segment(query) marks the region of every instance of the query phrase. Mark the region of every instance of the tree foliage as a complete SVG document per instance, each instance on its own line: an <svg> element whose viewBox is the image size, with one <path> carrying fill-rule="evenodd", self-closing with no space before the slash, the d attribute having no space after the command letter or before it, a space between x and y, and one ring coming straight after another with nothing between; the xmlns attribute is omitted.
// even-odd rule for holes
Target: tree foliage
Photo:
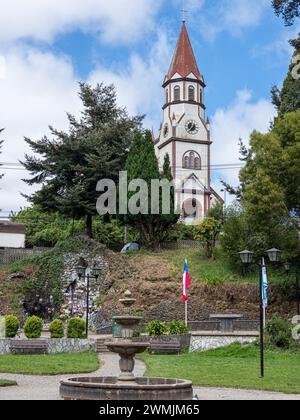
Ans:
<svg viewBox="0 0 300 420"><path fill-rule="evenodd" d="M286 25L289 26L293 24L296 18L300 16L300 0L273 0L273 6L277 15L282 16L284 20Z"/></svg>
<svg viewBox="0 0 300 420"><path fill-rule="evenodd" d="M207 217L201 222L195 225L195 236L196 240L202 241L205 243L205 247L207 258L212 258L216 243L217 240L222 228L222 221L216 219L211 217Z"/></svg>
<svg viewBox="0 0 300 420"><path fill-rule="evenodd" d="M146 182L147 186L147 197L138 199L137 194L140 192L128 192L128 200L136 200L138 204L138 214L131 214L130 209L127 215L120 217L122 221L138 230L142 244L147 247L156 248L161 240L165 237L169 228L176 224L179 217L175 211L174 204L175 196L174 187L171 188L170 207L168 214L164 214L162 207L163 196L161 188L159 195L159 209L157 214L152 214L152 190L151 186L152 180L163 180L172 181L172 176L170 166L170 160L168 155L165 156L162 175L160 174L157 159L155 154L154 145L149 131L144 133L136 131L125 168L127 172L128 180L128 184L134 180L142 180Z"/></svg>
<svg viewBox="0 0 300 420"><path fill-rule="evenodd" d="M94 88L81 82L79 95L83 105L82 117L78 120L72 115L68 114L69 126L69 132L60 131L50 126L52 138L45 136L39 140L24 139L34 152L34 156L25 156L24 166L33 176L25 181L28 185L41 184L42 188L28 199L34 204L40 205L44 211L58 212L66 217L77 219L86 218L87 234L92 237L92 219L96 212L96 205L97 197L96 186L98 181L103 178L108 178L117 182L119 172L125 164L132 137L132 131L141 124L142 117L129 118L126 110L117 106L115 86L98 85Z"/></svg>

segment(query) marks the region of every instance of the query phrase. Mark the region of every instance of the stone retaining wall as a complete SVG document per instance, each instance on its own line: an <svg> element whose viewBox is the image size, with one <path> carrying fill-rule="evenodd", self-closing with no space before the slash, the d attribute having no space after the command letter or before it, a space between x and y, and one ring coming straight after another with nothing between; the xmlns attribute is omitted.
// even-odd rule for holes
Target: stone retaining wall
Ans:
<svg viewBox="0 0 300 420"><path fill-rule="evenodd" d="M257 334L250 335L228 334L210 334L196 335L192 335L190 345L190 352L201 352L214 349L228 346L234 343L249 344L255 342L258 338Z"/></svg>
<svg viewBox="0 0 300 420"><path fill-rule="evenodd" d="M85 340L77 339L69 339L63 338L65 339L42 339L43 341L47 341L48 345L48 354L67 353L79 353L88 351L92 351L96 352L96 341L92 339ZM11 353L9 346L10 346L10 339L0 339L0 354L6 354Z"/></svg>

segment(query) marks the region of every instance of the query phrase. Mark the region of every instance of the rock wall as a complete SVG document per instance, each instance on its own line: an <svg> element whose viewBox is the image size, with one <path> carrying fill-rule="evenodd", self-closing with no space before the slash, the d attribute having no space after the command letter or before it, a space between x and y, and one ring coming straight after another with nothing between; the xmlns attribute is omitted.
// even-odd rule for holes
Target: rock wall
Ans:
<svg viewBox="0 0 300 420"><path fill-rule="evenodd" d="M208 334L206 335L192 335L190 345L190 352L201 352L214 349L225 347L230 345L234 343L248 344L252 343L256 341L258 337L257 335L250 335L226 334L214 335Z"/></svg>
<svg viewBox="0 0 300 420"><path fill-rule="evenodd" d="M69 353L80 353L88 351L92 351L96 352L96 341L92 339L85 340L77 339L68 339L43 339L43 341L47 341L48 345L48 354ZM0 354L7 354L11 353L10 348L10 339L0 339Z"/></svg>

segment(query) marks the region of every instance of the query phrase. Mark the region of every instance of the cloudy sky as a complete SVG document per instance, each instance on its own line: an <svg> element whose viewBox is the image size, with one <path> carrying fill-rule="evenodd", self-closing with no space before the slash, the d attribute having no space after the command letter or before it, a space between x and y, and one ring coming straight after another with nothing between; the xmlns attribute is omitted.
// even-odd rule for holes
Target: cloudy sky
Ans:
<svg viewBox="0 0 300 420"><path fill-rule="evenodd" d="M26 148L24 137L38 138L47 133L49 124L61 129L67 128L66 112L79 114L80 104L77 95L79 81L116 83L119 104L126 106L131 114L146 114L145 126L157 130L162 116L161 108L163 99L161 84L166 73L180 32L182 0L61 0L57 2L53 0L1 0L0 31L0 127L6 128L3 137L5 142L0 161L6 163L0 187L0 206L2 216L11 210L15 211L27 204L19 192L29 192L28 187L20 180L27 175L24 171L12 169L9 165L23 159ZM205 77L207 85L206 97L207 115L211 118L213 130L213 164L230 164L238 162L237 142L241 136L246 142L252 129L266 131L274 114L274 109L270 102L270 90L273 84L281 84L286 74L291 51L287 42L299 28L286 28L281 20L274 15L270 0L186 0L188 28L200 69ZM213 180L218 191L220 178L236 183L238 170L214 171Z"/></svg>

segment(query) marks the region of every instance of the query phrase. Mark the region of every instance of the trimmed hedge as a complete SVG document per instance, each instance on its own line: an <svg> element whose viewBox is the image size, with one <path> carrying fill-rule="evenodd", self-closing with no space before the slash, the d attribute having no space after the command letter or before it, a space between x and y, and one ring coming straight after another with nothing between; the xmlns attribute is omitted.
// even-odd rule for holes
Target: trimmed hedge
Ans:
<svg viewBox="0 0 300 420"><path fill-rule="evenodd" d="M75 338L81 339L85 338L85 325L86 325L84 320L80 318L71 318L68 324L67 335L68 338L72 338L77 339Z"/></svg>
<svg viewBox="0 0 300 420"><path fill-rule="evenodd" d="M49 327L49 330L51 334L51 338L54 339L64 338L64 324L62 320L57 319L53 321L52 321Z"/></svg>
<svg viewBox="0 0 300 420"><path fill-rule="evenodd" d="M16 335L20 325L20 323L17 317L12 315L9 315L5 316L5 337L10 338L14 338Z"/></svg>
<svg viewBox="0 0 300 420"><path fill-rule="evenodd" d="M36 339L41 337L42 330L43 326L43 320L40 318L36 316L32 316L28 318L27 319L24 326L24 332L27 338L29 338Z"/></svg>

